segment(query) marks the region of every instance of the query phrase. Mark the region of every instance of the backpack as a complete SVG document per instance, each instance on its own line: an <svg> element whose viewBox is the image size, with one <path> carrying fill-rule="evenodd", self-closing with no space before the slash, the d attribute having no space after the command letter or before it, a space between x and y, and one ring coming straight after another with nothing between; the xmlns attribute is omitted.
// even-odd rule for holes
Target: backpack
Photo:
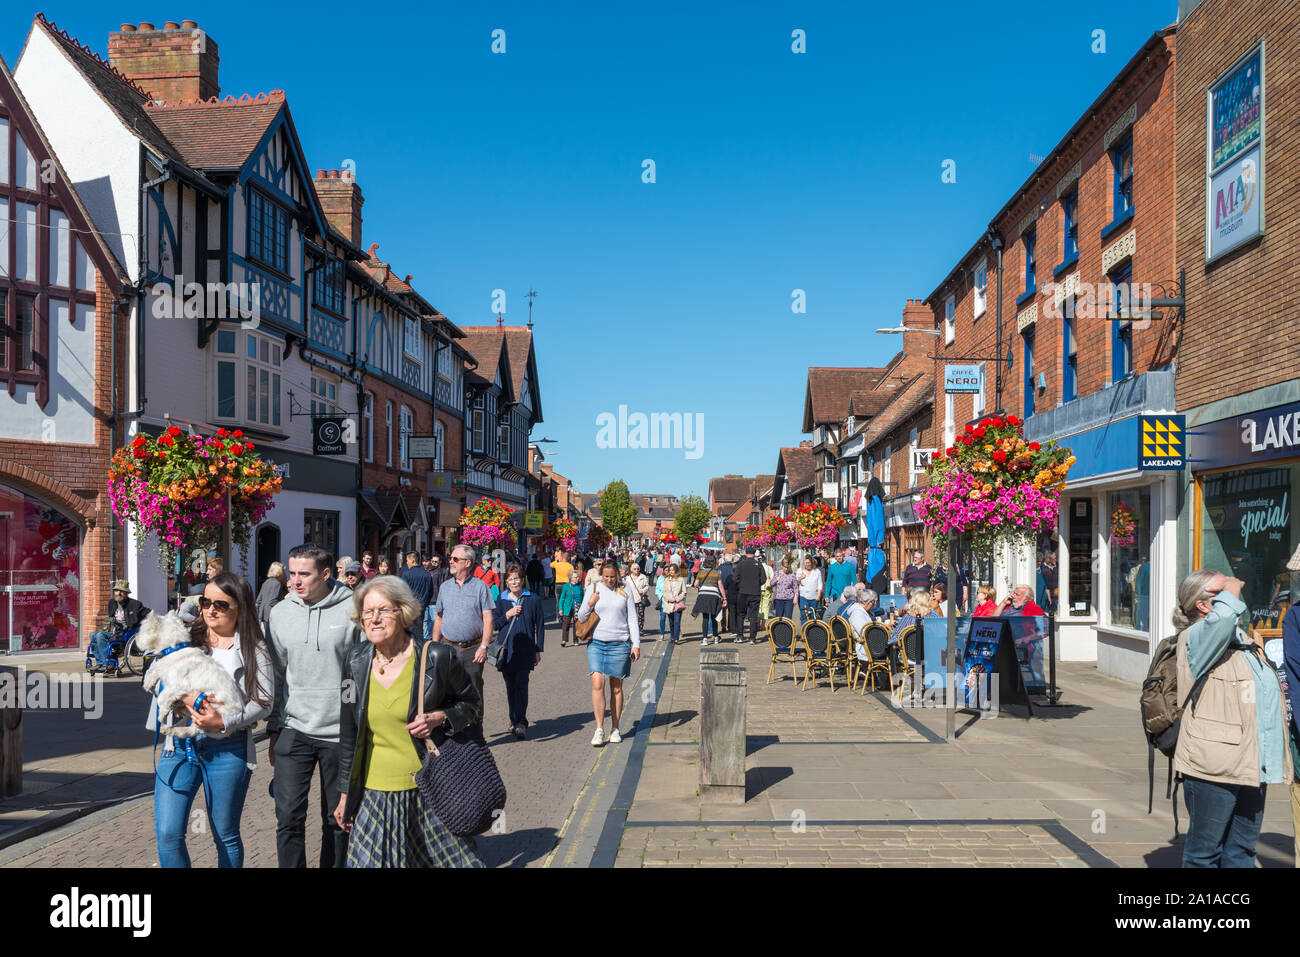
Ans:
<svg viewBox="0 0 1300 957"><path fill-rule="evenodd" d="M1154 789L1154 755L1158 749L1168 760L1166 797L1171 798L1175 828L1174 837L1178 836L1177 791L1181 776L1175 776L1172 767L1173 758L1178 742L1181 718L1184 708L1178 705L1177 655L1180 634L1161 640L1154 651L1147 675L1142 683L1139 701L1143 727L1149 747L1148 762L1149 789L1148 814L1152 813ZM1218 661L1214 662L1195 683L1186 703L1193 704L1209 675L1233 650L1230 644Z"/></svg>

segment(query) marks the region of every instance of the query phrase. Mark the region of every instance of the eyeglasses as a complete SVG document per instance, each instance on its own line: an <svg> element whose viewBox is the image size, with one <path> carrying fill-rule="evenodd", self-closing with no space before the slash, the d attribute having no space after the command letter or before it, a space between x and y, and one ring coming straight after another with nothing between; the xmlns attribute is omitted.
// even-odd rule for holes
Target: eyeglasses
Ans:
<svg viewBox="0 0 1300 957"><path fill-rule="evenodd" d="M398 614L398 610L390 607L385 607L374 609L367 609L362 611L361 616L362 620L386 620L395 618Z"/></svg>
<svg viewBox="0 0 1300 957"><path fill-rule="evenodd" d="M219 611L223 613L227 613L231 610L232 606L230 602L225 600L212 600L203 595L198 602L200 609L206 610L210 607L214 607Z"/></svg>

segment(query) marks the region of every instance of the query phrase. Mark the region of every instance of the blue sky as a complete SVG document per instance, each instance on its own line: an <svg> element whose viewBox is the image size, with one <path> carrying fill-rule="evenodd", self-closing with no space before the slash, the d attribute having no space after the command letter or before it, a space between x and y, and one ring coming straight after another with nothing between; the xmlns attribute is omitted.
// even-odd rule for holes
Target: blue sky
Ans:
<svg viewBox="0 0 1300 957"><path fill-rule="evenodd" d="M283 88L312 170L353 164L365 198L363 240L460 325L490 324L493 289L505 289L507 324L527 322L527 290L536 289L535 332L544 420L533 437L550 437L551 462L585 492L622 477L633 491L706 494L710 476L773 471L779 445L798 444L808 365L882 365L901 343L873 330L898 324L905 299L927 296L1032 169L1031 154L1045 155L1151 33L1176 19L1175 0L1104 0L1087 4L853 3L654 4L524 4L296 4L192 3L174 10L69 0L45 6L45 14L102 55L120 22L194 18L219 46L222 95ZM641 411L704 415L701 451L598 448L597 415ZM0 23L0 54L15 64L32 17L10 7ZM790 311L794 289L806 290L807 314ZM805 30L807 53L791 52L794 29ZM495 29L505 30L505 54L491 52ZM956 163L956 183L940 181L946 159ZM642 182L645 159L655 162L656 183ZM1093 53L1094 30L1105 30L1105 53Z"/></svg>

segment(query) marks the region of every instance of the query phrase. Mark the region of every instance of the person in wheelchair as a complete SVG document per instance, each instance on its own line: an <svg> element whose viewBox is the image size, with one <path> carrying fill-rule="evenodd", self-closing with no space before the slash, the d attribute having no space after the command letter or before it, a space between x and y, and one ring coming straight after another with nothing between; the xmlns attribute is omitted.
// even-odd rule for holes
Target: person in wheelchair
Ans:
<svg viewBox="0 0 1300 957"><path fill-rule="evenodd" d="M151 611L136 599L130 598L130 585L125 579L113 582L112 597L108 605L108 615L103 621L100 628L91 634L87 651L88 670L93 673L118 671L126 641Z"/></svg>

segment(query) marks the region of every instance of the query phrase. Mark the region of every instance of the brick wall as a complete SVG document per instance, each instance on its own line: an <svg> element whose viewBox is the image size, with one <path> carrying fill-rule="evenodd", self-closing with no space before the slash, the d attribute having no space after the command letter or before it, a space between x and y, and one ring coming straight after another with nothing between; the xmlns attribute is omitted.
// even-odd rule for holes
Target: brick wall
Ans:
<svg viewBox="0 0 1300 957"><path fill-rule="evenodd" d="M1067 145L1042 168L1020 196L994 223L1004 239L1002 287L998 286L996 254L985 244L957 267L928 303L936 328L942 328L945 298L952 293L956 302L954 343L940 341L940 354L992 358L996 353L997 297L1002 296L1003 357L1010 347L1014 365L1003 369L1003 411L1023 416L1023 337L1017 327L1017 317L1036 305L1039 315L1034 325L1034 372L1045 374L1046 388L1035 392L1035 409L1049 409L1063 401L1063 321L1058 311L1049 317L1051 286L1077 273L1078 281L1102 290L1108 281L1102 256L1133 230L1136 238L1131 260L1134 283L1167 283L1178 276L1174 250L1174 159L1175 155L1174 36L1169 35L1129 73ZM1077 352L1077 396L1093 394L1112 380L1111 324L1097 308L1094 318L1077 317L1074 324ZM1103 239L1100 232L1113 219L1113 165L1105 138L1133 106L1133 220ZM1176 326L1166 319L1133 329L1133 371L1140 373L1176 358ZM1064 213L1057 186L1073 180L1077 183L1078 262L1055 278L1053 271L1063 260ZM1016 301L1024 290L1024 246L1021 227L1031 222L1036 230L1037 296L1018 307ZM982 259L988 264L985 312L975 316L974 266ZM986 362L985 414L996 410L997 363ZM958 427L975 417L973 396L955 396L953 417Z"/></svg>
<svg viewBox="0 0 1300 957"><path fill-rule="evenodd" d="M1177 374L1178 408L1183 409L1300 377L1300 352L1293 344L1295 254L1300 245L1300 30L1295 5L1264 0L1206 0L1180 25L1177 126L1177 249L1179 263L1187 269L1187 314ZM1206 90L1262 38L1265 42L1264 141L1264 236L1234 250L1210 265L1205 264Z"/></svg>
<svg viewBox="0 0 1300 957"><path fill-rule="evenodd" d="M95 343L94 444L74 445L56 441L48 443L0 439L0 482L45 500L82 524L84 530L80 558L81 603L80 614L83 645L99 616L107 612L111 583L124 566L122 533L112 515L106 490L107 473L114 446L114 433L108 422L113 403L111 368L113 296L97 274ZM126 311L119 313L117 348L118 402L125 395L122 357L125 353ZM113 537L116 541L115 563L112 548Z"/></svg>

